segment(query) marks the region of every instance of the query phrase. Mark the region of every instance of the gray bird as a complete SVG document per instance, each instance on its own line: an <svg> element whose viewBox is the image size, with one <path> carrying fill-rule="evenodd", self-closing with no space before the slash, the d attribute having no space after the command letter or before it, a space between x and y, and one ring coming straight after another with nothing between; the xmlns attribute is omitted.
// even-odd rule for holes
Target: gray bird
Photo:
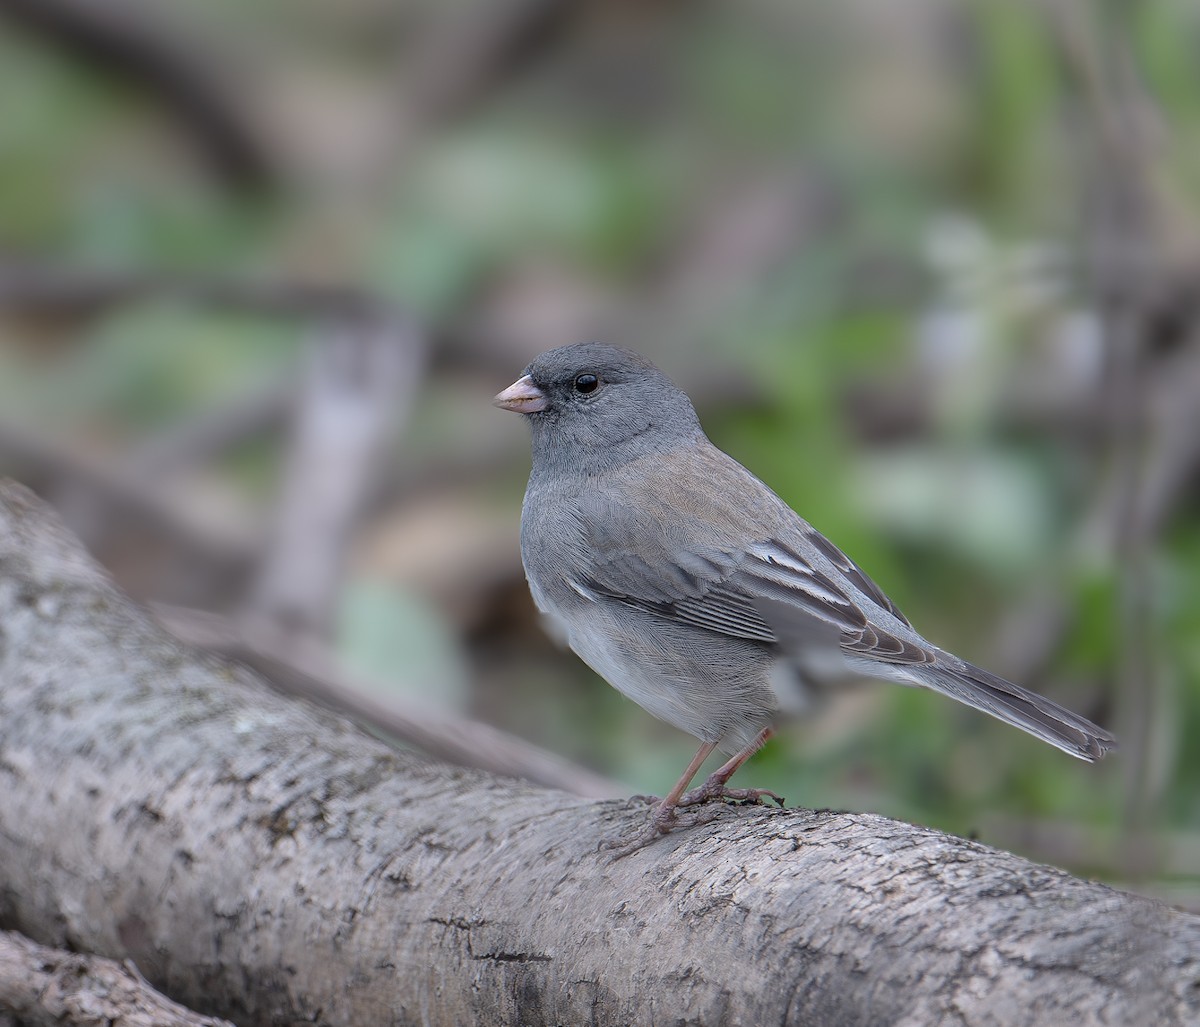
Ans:
<svg viewBox="0 0 1200 1027"><path fill-rule="evenodd" d="M852 673L934 690L1009 723L1083 760L1095 761L1117 746L1113 735L1048 699L991 674L928 642L863 571L749 471L709 441L686 394L648 360L631 351L607 345L583 344L551 350L534 359L515 383L494 397L494 405L526 415L532 431L532 469L522 509L521 552L529 587L538 608L563 626L571 648L611 685L652 714L701 740L701 747L677 783L653 811L648 837L667 832L677 821L678 808L720 798L756 801L779 797L763 789L728 789L728 778L769 738L776 716L803 707L810 683ZM715 748L734 755L699 787L687 792L691 779Z"/></svg>

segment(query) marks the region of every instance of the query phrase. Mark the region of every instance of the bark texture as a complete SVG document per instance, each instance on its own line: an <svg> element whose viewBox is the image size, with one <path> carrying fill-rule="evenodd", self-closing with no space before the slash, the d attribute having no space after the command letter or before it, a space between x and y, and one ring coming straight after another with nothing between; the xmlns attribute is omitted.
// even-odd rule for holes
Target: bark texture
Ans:
<svg viewBox="0 0 1200 1027"><path fill-rule="evenodd" d="M335 716L278 696L250 674L178 647L121 596L43 506L17 486L0 484L0 924L46 943L133 961L152 984L192 1008L249 1024L1020 1024L1024 1023L1181 1024L1200 1022L1200 919L971 842L872 815L728 808L709 825L674 834L615 864L594 850L600 837L642 826L646 807L584 800L395 752Z"/></svg>
<svg viewBox="0 0 1200 1027"><path fill-rule="evenodd" d="M114 960L48 948L13 933L0 931L0 1012L14 1013L25 1027L234 1027L228 1021L200 1016L167 999L148 985L133 969Z"/></svg>

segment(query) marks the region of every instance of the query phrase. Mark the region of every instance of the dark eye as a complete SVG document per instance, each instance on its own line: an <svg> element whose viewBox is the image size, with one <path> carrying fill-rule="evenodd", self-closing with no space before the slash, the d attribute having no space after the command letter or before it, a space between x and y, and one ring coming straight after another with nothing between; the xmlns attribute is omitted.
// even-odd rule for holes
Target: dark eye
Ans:
<svg viewBox="0 0 1200 1027"><path fill-rule="evenodd" d="M591 393L598 387L599 381L595 374L585 373L577 376L574 381L574 386L577 392L585 394Z"/></svg>

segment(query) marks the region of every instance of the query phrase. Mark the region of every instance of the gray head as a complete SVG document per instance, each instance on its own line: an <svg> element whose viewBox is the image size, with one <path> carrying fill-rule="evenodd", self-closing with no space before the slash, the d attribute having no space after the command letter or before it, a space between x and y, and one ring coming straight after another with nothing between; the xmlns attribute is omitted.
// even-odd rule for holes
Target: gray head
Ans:
<svg viewBox="0 0 1200 1027"><path fill-rule="evenodd" d="M519 380L495 397L494 405L526 414L532 429L535 471L561 468L593 473L654 452L665 451L704 436L689 398L662 372L642 356L627 349L598 343L586 343L550 350L533 359Z"/></svg>

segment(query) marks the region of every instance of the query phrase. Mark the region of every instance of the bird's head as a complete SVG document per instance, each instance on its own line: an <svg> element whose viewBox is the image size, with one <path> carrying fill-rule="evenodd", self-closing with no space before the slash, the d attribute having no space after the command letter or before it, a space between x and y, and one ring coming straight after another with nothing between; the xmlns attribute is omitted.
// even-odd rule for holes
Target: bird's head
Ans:
<svg viewBox="0 0 1200 1027"><path fill-rule="evenodd" d="M641 355L619 347L596 343L586 343L553 349L533 359L519 379L492 400L496 406L526 414L532 429L535 470L541 460L548 466L577 469L589 473L691 442L703 434L689 398L667 376Z"/></svg>

